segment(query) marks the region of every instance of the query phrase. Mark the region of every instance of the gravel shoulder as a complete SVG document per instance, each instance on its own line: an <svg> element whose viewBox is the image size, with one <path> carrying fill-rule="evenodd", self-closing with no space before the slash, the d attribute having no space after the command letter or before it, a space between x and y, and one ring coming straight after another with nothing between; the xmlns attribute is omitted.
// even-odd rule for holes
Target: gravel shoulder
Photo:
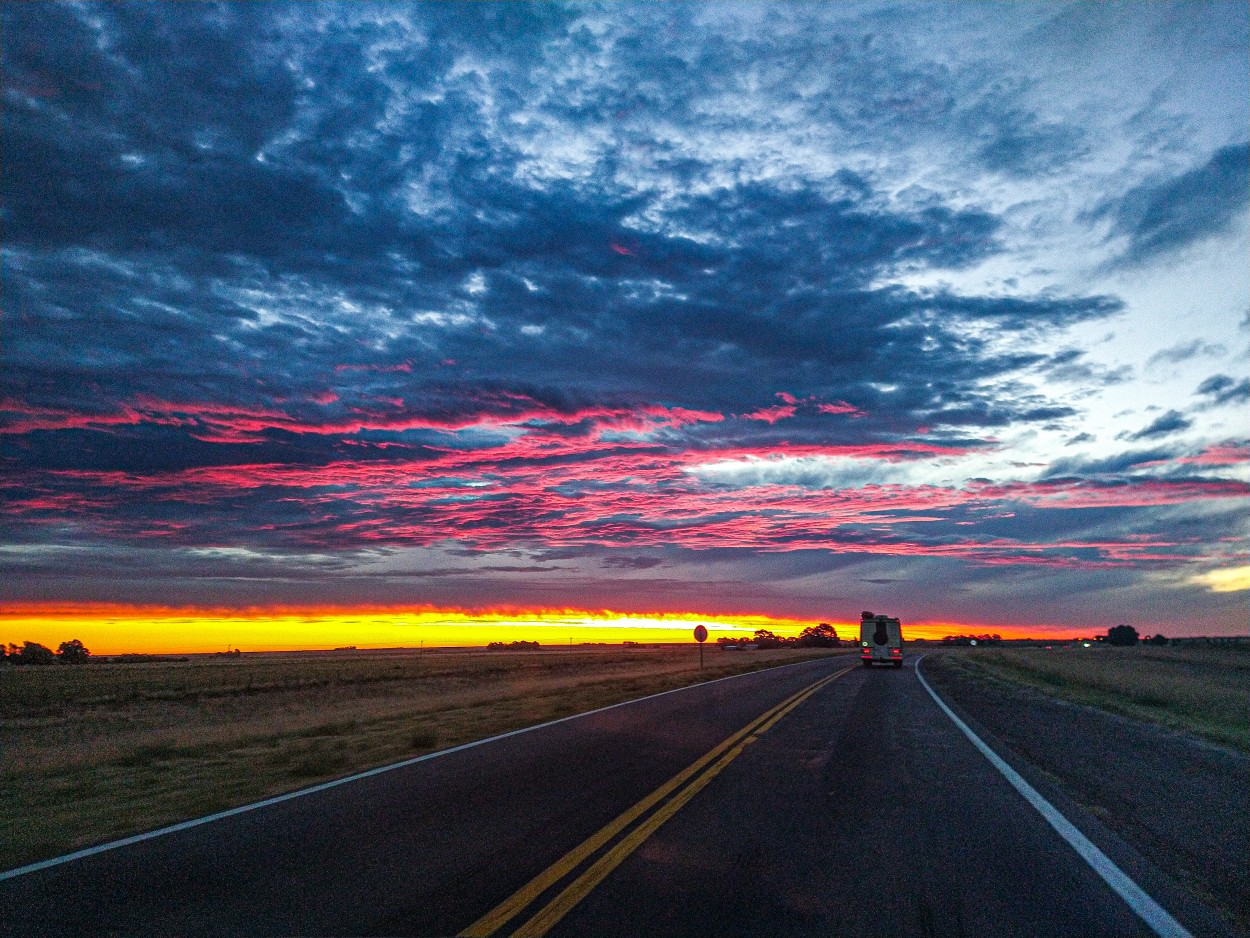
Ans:
<svg viewBox="0 0 1250 938"><path fill-rule="evenodd" d="M986 674L948 655L937 654L926 657L923 670L937 691L966 712L1145 857L1226 918L1236 929L1250 932L1250 864L1246 864L1246 845L1250 843L1250 757L1212 744L1191 735L1053 698L1035 689Z"/></svg>

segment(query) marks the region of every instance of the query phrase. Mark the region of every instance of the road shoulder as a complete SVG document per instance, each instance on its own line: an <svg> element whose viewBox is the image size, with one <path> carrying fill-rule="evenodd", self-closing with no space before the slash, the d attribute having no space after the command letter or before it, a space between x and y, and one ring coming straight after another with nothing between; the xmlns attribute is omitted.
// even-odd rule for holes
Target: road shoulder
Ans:
<svg viewBox="0 0 1250 938"><path fill-rule="evenodd" d="M1250 789L1250 759L1185 734L1052 698L1039 691L973 671L940 654L927 656L922 669L934 687L987 744L1005 758L1134 879L1199 934L1250 935L1250 880L1241 851L1250 833L1250 822L1244 809L1244 792Z"/></svg>

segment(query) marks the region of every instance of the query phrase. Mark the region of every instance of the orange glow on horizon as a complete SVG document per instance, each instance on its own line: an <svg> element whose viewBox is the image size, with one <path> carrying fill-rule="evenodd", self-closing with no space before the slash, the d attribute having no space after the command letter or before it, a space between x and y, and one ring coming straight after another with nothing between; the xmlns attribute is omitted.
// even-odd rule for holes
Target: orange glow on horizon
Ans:
<svg viewBox="0 0 1250 938"><path fill-rule="evenodd" d="M743 637L765 628L784 638L794 636L818 621L769 616L665 612L633 613L607 610L521 609L490 610L370 607L284 607L237 609L143 607L115 604L14 604L0 611L0 641L8 643L37 642L53 649L66 640L78 638L95 654L110 655L129 653L180 654L212 652L235 648L245 651L286 651L324 649L348 646L364 648L484 646L493 641L533 640L551 646L585 643L669 643L690 642L694 626L701 624L708 628L710 644L721 636ZM1090 631L1058 626L1019 626L903 621L906 639L939 639L945 635L997 633L1004 638L1038 637L1060 640L1086 635ZM858 639L858 622L827 619L842 639Z"/></svg>
<svg viewBox="0 0 1250 938"><path fill-rule="evenodd" d="M262 608L240 609L166 608L94 603L15 604L0 611L0 643L38 642L54 649L64 640L79 639L95 654L196 654L238 648L247 652L279 652L346 647L367 648L466 647L519 640L553 646L596 642L689 643L694 625L705 624L711 644L719 637L741 638L762 629L792 638L817 620L774 617L770 615L735 615L680 612L632 613L578 609L455 609L370 607L350 608ZM1090 632L1067 627L904 622L904 637L936 639L945 635L997 633L1006 638L1075 638ZM843 639L858 639L859 623L828 620Z"/></svg>

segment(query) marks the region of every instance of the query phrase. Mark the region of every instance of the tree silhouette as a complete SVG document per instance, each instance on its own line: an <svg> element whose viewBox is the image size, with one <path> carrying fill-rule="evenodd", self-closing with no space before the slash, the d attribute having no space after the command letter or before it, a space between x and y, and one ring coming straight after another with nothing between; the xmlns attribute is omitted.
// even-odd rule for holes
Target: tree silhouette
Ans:
<svg viewBox="0 0 1250 938"><path fill-rule="evenodd" d="M14 663L18 665L46 665L55 663L56 657L52 650L41 644L27 641L23 643L22 649L18 650L14 658Z"/></svg>
<svg viewBox="0 0 1250 938"><path fill-rule="evenodd" d="M79 639L62 642L59 646L57 653L62 663L71 664L81 664L86 662L90 656L90 652Z"/></svg>
<svg viewBox="0 0 1250 938"><path fill-rule="evenodd" d="M821 623L817 626L805 628L800 634L796 643L799 647L833 647L840 644L835 628L828 623Z"/></svg>
<svg viewBox="0 0 1250 938"><path fill-rule="evenodd" d="M1120 624L1108 630L1106 640L1108 644L1118 646L1134 646L1138 643L1139 635L1136 629L1128 625Z"/></svg>
<svg viewBox="0 0 1250 938"><path fill-rule="evenodd" d="M779 646L783 641L774 633L766 629L759 629L754 634L754 642L758 648L771 648Z"/></svg>

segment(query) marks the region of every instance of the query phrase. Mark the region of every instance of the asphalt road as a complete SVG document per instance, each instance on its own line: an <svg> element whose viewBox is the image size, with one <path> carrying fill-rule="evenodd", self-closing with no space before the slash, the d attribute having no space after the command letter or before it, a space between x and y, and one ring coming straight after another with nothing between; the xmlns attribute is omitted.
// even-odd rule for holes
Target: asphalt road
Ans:
<svg viewBox="0 0 1250 938"><path fill-rule="evenodd" d="M719 681L577 718L252 811L0 882L0 935L399 935L510 934L591 935L1149 935L1154 934L965 738L922 688L912 668L863 670L852 657L836 657Z"/></svg>

